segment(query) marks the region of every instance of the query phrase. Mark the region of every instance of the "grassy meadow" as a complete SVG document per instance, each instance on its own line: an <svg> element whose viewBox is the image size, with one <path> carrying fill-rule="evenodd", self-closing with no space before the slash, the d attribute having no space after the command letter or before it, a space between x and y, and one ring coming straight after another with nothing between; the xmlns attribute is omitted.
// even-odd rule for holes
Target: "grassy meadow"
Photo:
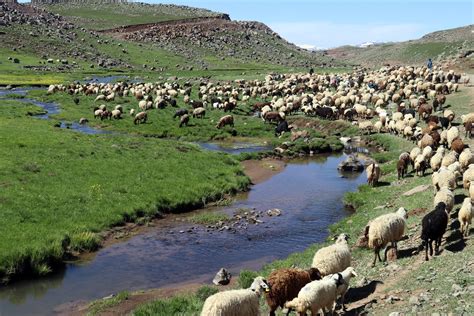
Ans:
<svg viewBox="0 0 474 316"><path fill-rule="evenodd" d="M179 212L200 207L211 201L220 199L224 194L246 189L249 183L238 162L229 155L201 150L197 145L153 138L139 138L127 135L85 135L65 129L54 128L51 121L35 119L29 115L43 111L34 106L14 101L2 101L0 108L0 131L2 147L2 154L0 158L1 189L0 200L0 227L10 227L0 233L0 276L4 282L17 275L49 273L70 252L96 249L100 242L100 232L112 226L135 220L139 217L154 217L164 212Z"/></svg>

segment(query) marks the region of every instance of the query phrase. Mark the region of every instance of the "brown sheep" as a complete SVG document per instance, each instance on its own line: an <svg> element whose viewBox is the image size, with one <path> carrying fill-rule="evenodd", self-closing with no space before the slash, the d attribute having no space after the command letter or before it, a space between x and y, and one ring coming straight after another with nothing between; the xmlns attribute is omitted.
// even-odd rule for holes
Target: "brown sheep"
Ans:
<svg viewBox="0 0 474 316"><path fill-rule="evenodd" d="M189 122L190 117L189 114L185 114L180 117L180 122L179 127L182 127L183 125L187 126Z"/></svg>
<svg viewBox="0 0 474 316"><path fill-rule="evenodd" d="M419 118L420 120L430 116L432 113L433 108L432 106L427 104L422 104L424 105L420 105L418 109Z"/></svg>
<svg viewBox="0 0 474 316"><path fill-rule="evenodd" d="M112 112L108 111L109 110L104 110L100 115L101 120L108 119L110 120L112 116Z"/></svg>
<svg viewBox="0 0 474 316"><path fill-rule="evenodd" d="M459 154L463 151L465 146L462 140L458 138L451 143L451 150L452 150Z"/></svg>
<svg viewBox="0 0 474 316"><path fill-rule="evenodd" d="M135 116L134 121L135 126L137 124L146 123L147 119L147 112L140 112Z"/></svg>
<svg viewBox="0 0 474 316"><path fill-rule="evenodd" d="M282 120L281 116L280 116L279 112L266 112L263 116L264 121L267 122L278 121Z"/></svg>
<svg viewBox="0 0 474 316"><path fill-rule="evenodd" d="M221 117L217 125L216 126L217 129L219 129L227 125L234 127L234 119L232 115L228 115Z"/></svg>
<svg viewBox="0 0 474 316"><path fill-rule="evenodd" d="M473 120L469 120L464 123L465 132L465 136L471 138L472 132L474 126L474 122Z"/></svg>
<svg viewBox="0 0 474 316"><path fill-rule="evenodd" d="M270 286L270 291L266 293L266 301L270 310L269 316L274 316L277 308L279 307L283 308L285 303L297 297L300 290L309 282L321 279L320 271L316 268L310 268L309 270L289 269L281 269L274 271L268 276L267 281ZM289 308L287 315L292 311Z"/></svg>
<svg viewBox="0 0 474 316"><path fill-rule="evenodd" d="M408 168L408 164L406 160L402 159L400 159L397 164L398 179L400 180L402 178L406 175Z"/></svg>

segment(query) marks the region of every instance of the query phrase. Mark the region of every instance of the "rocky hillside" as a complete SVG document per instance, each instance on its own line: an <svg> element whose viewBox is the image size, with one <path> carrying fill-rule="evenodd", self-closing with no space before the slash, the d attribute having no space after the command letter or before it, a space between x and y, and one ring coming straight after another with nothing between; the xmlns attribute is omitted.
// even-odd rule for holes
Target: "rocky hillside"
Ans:
<svg viewBox="0 0 474 316"><path fill-rule="evenodd" d="M246 62L258 64L273 64L294 67L326 66L335 62L321 54L304 50L285 40L263 23L246 21L233 21L227 18L200 18L131 26L108 30L104 32L117 38L140 43L150 43L155 46L194 61L195 66L207 68L210 62L217 58L223 61L229 58L235 58Z"/></svg>
<svg viewBox="0 0 474 316"><path fill-rule="evenodd" d="M379 44L365 48L361 48L352 46L345 46L333 49L327 51L328 56L347 63L358 64L365 66L379 66L385 64L417 64L424 63L428 58L432 58L436 62L443 60L469 55L470 51L474 50L473 31L474 25L462 27L430 33L417 40L412 40L404 42Z"/></svg>

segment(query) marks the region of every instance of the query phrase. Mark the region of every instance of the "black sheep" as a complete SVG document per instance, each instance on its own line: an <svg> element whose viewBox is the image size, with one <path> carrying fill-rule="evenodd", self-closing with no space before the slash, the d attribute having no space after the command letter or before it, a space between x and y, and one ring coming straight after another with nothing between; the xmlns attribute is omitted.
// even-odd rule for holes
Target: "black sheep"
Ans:
<svg viewBox="0 0 474 316"><path fill-rule="evenodd" d="M430 256L433 256L433 251L432 244L435 240L435 254L439 254L439 248L441 244L441 240L443 236L446 231L448 220L448 213L446 209L446 204L443 202L439 202L436 206L434 210L424 216L422 220L422 227L421 238L423 242L423 246L425 247L425 260L428 261L428 246L430 251Z"/></svg>
<svg viewBox="0 0 474 316"><path fill-rule="evenodd" d="M289 125L288 127L288 122L285 120L281 120L283 121L280 121L275 129L275 136L279 136L284 132L289 132L290 130Z"/></svg>
<svg viewBox="0 0 474 316"><path fill-rule="evenodd" d="M178 109L173 116L173 118L180 117L186 114L188 114L188 110L186 109Z"/></svg>
<svg viewBox="0 0 474 316"><path fill-rule="evenodd" d="M401 111L401 112L403 115L410 114L414 117L415 117L416 113L415 109L413 109L409 108L409 109L406 108Z"/></svg>

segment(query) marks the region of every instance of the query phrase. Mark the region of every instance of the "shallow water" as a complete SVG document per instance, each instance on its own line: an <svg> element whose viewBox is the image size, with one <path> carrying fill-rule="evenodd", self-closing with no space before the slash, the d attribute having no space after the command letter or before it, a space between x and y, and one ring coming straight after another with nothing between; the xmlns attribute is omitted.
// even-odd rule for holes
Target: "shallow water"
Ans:
<svg viewBox="0 0 474 316"><path fill-rule="evenodd" d="M51 315L58 306L73 302L97 299L124 290L133 290L171 286L182 282L210 282L217 271L222 267L229 269L234 276L242 269L259 269L264 264L276 259L283 258L296 251L302 251L310 245L326 239L328 226L351 214L343 207L342 198L345 192L355 190L365 179L361 173L340 175L337 170L337 165L345 156L319 155L309 159L291 161L283 171L266 181L253 186L249 192L238 195L232 205L210 210L232 214L236 209L246 208L264 211L273 208L282 209L282 217L262 216L263 224L249 226L247 230L208 232L201 226L181 221L190 214L172 216L159 222L158 227L141 234L98 251L89 262L67 264L63 270L53 275L36 280L22 281L0 289L0 315ZM190 233L186 231L193 226L198 227Z"/></svg>
<svg viewBox="0 0 474 316"><path fill-rule="evenodd" d="M241 153L246 153L273 150L273 147L269 145L261 145L243 142L225 143L221 143L199 142L195 143L207 150L214 151L218 151L225 152L231 154L237 155Z"/></svg>

